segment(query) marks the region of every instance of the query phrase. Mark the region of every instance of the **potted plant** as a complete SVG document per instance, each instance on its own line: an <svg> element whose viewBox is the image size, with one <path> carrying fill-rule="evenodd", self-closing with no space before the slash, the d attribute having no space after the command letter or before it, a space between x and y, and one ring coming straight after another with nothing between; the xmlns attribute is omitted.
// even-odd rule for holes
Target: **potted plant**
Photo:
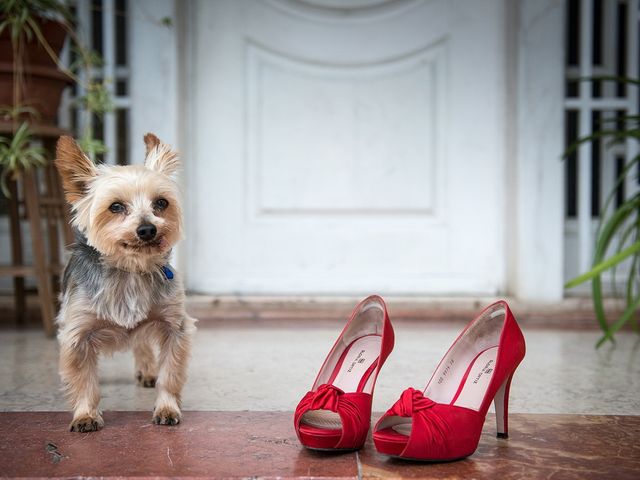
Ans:
<svg viewBox="0 0 640 480"><path fill-rule="evenodd" d="M26 106L38 112L38 121L47 124L54 124L62 91L70 82L70 77L57 68L57 60L67 35L66 30L70 17L70 13L64 4L54 0L0 0L0 45L0 104L15 107Z"/></svg>
<svg viewBox="0 0 640 480"><path fill-rule="evenodd" d="M33 144L34 134L48 127L54 127L63 89L74 81L87 93L80 99L86 115L103 114L112 108L110 96L104 82L91 80L90 70L101 63L99 56L84 46L75 33L71 12L64 2L57 0L0 0L0 76L0 133L5 135L0 137L0 165L2 169L1 184L3 192L7 195L6 182L7 178L27 169L44 164L44 152ZM93 138L93 133L88 126L84 132L78 132L84 149L93 155L105 151L102 143ZM62 65L59 56L66 38L70 38L70 46L77 60L70 66ZM87 72L88 81L81 81L80 70Z"/></svg>
<svg viewBox="0 0 640 480"><path fill-rule="evenodd" d="M564 288L572 288L587 281L591 282L594 310L603 334L596 346L600 346L607 341L614 341L614 334L629 322L636 331L640 331L638 323L633 321L635 313L640 307L640 193L636 193L615 208L613 202L620 187L630 175L637 179L640 160L640 155L625 159L623 168L605 202L601 212L596 237L594 256L591 270L569 281ZM608 141L608 145L630 141L640 141L640 116L633 115L611 119L603 122L600 128L592 134L579 139L565 151L565 157L571 154L583 143L599 139ZM621 315L612 321L607 316L604 306L602 282L602 274L606 271L612 272L612 280L615 288L616 270L623 262L627 262L629 268L626 274L624 293L625 308ZM611 81L626 83L629 88L640 88L640 80L614 77L597 77L592 80Z"/></svg>

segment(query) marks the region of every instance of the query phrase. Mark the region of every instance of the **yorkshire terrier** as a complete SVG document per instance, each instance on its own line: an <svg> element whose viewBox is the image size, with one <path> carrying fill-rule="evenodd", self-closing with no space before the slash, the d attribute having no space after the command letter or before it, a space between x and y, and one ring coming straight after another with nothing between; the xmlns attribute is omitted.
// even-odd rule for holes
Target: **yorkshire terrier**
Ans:
<svg viewBox="0 0 640 480"><path fill-rule="evenodd" d="M176 425L181 419L181 398L196 320L186 314L184 289L178 274L169 264L170 251L182 235L183 223L178 184L174 178L180 166L177 153L151 133L144 136L146 147L145 165L120 166L94 165L71 137L63 136L58 140L55 164L60 174L66 198L72 208L72 221L77 241L71 248L70 257L63 273L60 298L61 306L57 319L60 350L60 374L73 409L70 431L87 432L102 429L104 422L99 407L100 394L97 367L99 354L132 347L135 359L136 376L141 385L158 389L152 421L157 425Z"/></svg>

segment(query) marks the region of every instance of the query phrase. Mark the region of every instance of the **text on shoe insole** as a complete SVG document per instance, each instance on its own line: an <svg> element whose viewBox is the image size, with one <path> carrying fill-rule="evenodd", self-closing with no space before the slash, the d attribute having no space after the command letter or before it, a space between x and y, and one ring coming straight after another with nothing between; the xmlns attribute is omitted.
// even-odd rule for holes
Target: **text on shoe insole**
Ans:
<svg viewBox="0 0 640 480"><path fill-rule="evenodd" d="M333 382L334 385L346 392L356 392L363 376L371 366L377 359L380 351L381 337L376 335L361 337L353 343L346 354L341 367Z"/></svg>

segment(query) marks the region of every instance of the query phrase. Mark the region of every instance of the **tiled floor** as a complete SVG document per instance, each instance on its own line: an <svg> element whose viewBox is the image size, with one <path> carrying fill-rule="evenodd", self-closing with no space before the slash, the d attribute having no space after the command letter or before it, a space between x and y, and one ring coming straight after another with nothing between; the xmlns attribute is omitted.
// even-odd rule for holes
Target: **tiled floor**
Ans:
<svg viewBox="0 0 640 480"><path fill-rule="evenodd" d="M493 427L493 418L488 418L479 447L474 455L458 462L430 464L393 460L376 453L370 441L357 453L334 454L309 451L300 447L291 428L291 414L283 412L186 412L183 424L175 427L151 426L147 413L138 412L107 412L105 419L107 426L99 432L88 434L71 433L66 430L67 415L61 413L4 413L0 425L0 475L26 477L128 477L295 478L482 478L627 479L637 479L640 471L640 447L638 443L639 417L532 414L517 414L510 418L512 434L508 440L496 439Z"/></svg>
<svg viewBox="0 0 640 480"><path fill-rule="evenodd" d="M317 327L310 321L297 326L279 321L250 322L203 322L196 335L188 382L184 394L184 408L188 410L241 411L292 411L301 397L309 388L325 356L343 326L336 322L323 322ZM596 351L594 347L598 331L565 331L525 328L527 354L513 380L510 406L517 413L565 413L629 415L640 414L640 336L630 333L619 334L617 346L608 345ZM57 369L57 343L36 330L22 331L0 331L0 411L58 411L67 409L60 390ZM462 324L446 325L401 321L395 323L396 345L379 378L374 401L374 411L385 411L407 386L423 387L443 354L460 331ZM128 351L101 360L102 409L107 410L152 410L155 391L138 387L133 380L133 359Z"/></svg>
<svg viewBox="0 0 640 480"><path fill-rule="evenodd" d="M478 452L466 460L449 464L425 465L383 459L370 444L357 454L321 455L301 449L293 432L290 413L312 382L322 360L342 327L342 322L306 318L303 323L285 314L255 321L250 316L231 320L203 320L196 335L189 380L184 393L185 421L177 427L159 427L150 424L155 391L135 386L131 354L123 353L101 361L102 404L107 426L99 433L79 434L65 431L70 418L58 386L56 341L45 339L39 330L0 330L0 412L0 459L0 476L94 476L251 477L365 477L484 478L505 477L536 478L640 478L640 337L632 333L620 333L617 345L594 350L598 331L524 327L528 351L511 387L510 440L496 440L493 421L488 419ZM464 325L456 320L445 324L413 321L406 318L396 321L396 347L380 375L373 411L384 411L406 386L422 387L439 359Z"/></svg>

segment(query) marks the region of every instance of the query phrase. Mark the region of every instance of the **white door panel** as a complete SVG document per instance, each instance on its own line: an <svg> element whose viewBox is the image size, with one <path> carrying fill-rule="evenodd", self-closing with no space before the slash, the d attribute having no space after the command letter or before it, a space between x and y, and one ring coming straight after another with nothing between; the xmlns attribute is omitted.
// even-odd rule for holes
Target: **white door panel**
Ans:
<svg viewBox="0 0 640 480"><path fill-rule="evenodd" d="M191 103L187 167L189 237L185 253L190 289L217 293L495 293L504 283L502 190L504 153L503 4L498 1L331 0L203 1L193 2L187 29L192 54L188 86Z"/></svg>

